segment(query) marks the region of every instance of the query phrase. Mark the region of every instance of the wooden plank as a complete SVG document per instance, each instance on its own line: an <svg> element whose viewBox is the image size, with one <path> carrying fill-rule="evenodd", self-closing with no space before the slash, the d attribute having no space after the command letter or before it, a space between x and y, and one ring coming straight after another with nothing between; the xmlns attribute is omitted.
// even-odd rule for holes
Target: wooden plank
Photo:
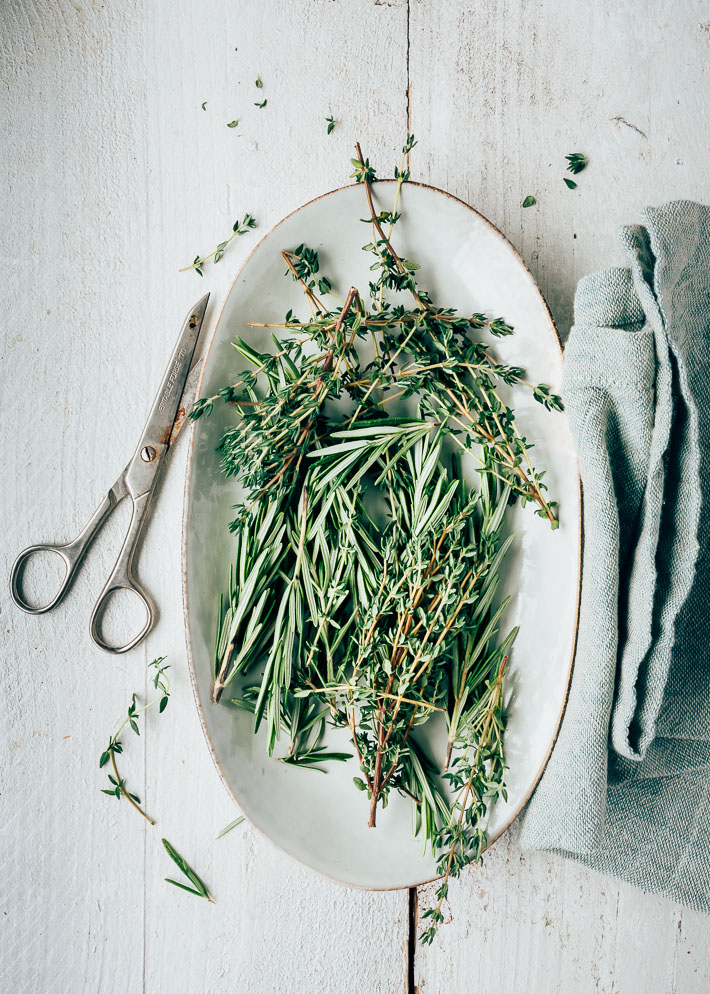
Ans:
<svg viewBox="0 0 710 994"><path fill-rule="evenodd" d="M621 263L616 237L619 224L638 222L641 207L680 197L706 199L709 177L710 122L702 111L710 49L707 3L697 0L670 8L660 0L645 3L642 17L636 3L607 1L585 5L556 0L471 0L443 5L434 0L411 0L410 37L412 129L421 141L413 156L413 177L447 189L479 209L510 238L532 270L565 337L571 323L574 292L578 277L599 267ZM575 150L588 155L590 163L573 192L564 187L565 155ZM522 201L529 194L536 197L537 205L523 210Z"/></svg>
<svg viewBox="0 0 710 994"><path fill-rule="evenodd" d="M413 177L445 188L477 207L513 241L540 284L564 337L571 325L574 290L579 277L599 267L622 263L615 236L619 224L638 221L641 207L677 197L706 198L710 171L705 151L710 144L710 124L701 111L710 38L706 3L692 2L670 10L658 0L645 5L643 17L634 3L569 4L556 0L532 4L519 0L479 0L443 5L431 0L410 0L410 63L412 129L421 142L413 154ZM465 990L546 992L693 992L707 989L708 954L694 943L705 918L550 854L520 854L513 835L494 846L483 869L469 870L450 890L454 919L431 948L417 948L416 979L421 993ZM564 187L565 153L583 151L591 160L573 192ZM420 908L432 902L433 888L420 892ZM537 205L523 210L522 201L530 193Z"/></svg>
<svg viewBox="0 0 710 994"><path fill-rule="evenodd" d="M649 894L615 880L601 876L559 856L542 853L521 853L516 843L516 829L492 847L482 867L469 869L450 887L451 922L441 928L433 945L416 947L416 981L420 994L445 990L450 994L476 989L485 994L507 990L531 994L639 992L666 994L675 991L693 994L707 989L708 957L693 940L708 920L658 896ZM434 902L434 886L419 889L419 915Z"/></svg>
<svg viewBox="0 0 710 994"><path fill-rule="evenodd" d="M3 175L8 192L5 226L7 307L2 372L6 402L3 574L17 551L32 540L68 538L82 525L131 452L185 310L208 288L219 305L241 260L271 224L308 198L348 181L351 144L358 137L390 158L406 129L406 8L368 5L353 25L337 3L301 1L286 5L196 3L39 5L11 0L3 9ZM180 578L180 542L185 441L180 440L141 553L139 574L160 605L160 623L144 647L116 660L95 650L88 637L88 614L121 542L119 521L92 552L68 601L53 614L35 619L4 609L1 779L5 805L2 848L4 933L0 986L3 990L129 992L307 989L314 980L324 989L402 991L406 980L407 893L370 894L351 891L314 877L244 829L216 842L214 836L235 814L203 744L185 665ZM127 805L102 796L98 756L135 691L146 694L146 662L167 652L175 690L165 715L150 714L140 739L128 734L122 769L159 824L151 829ZM213 887L218 903L214 907L162 883L171 868L159 840L168 836ZM177 268L218 244L246 210L257 216L260 231L235 243L202 280ZM376 938L385 952L377 962L362 954ZM339 126L327 137L325 116L333 113ZM379 58L361 58L377 39ZM116 610L116 623L127 621L129 608Z"/></svg>
<svg viewBox="0 0 710 994"><path fill-rule="evenodd" d="M2 171L6 192L3 226L5 306L1 392L8 412L3 433L3 531L1 573L5 584L15 553L33 541L70 539L86 521L132 451L154 375L147 365L136 361L143 332L134 304L144 296L144 252L137 237L135 215L124 206L144 199L146 164L133 87L116 85L120 68L136 62L136 17L127 5L111 5L101 10L65 4L53 8L16 2L3 6ZM98 793L107 781L97 759L128 705L131 691L144 685L144 651L113 661L94 648L88 636L88 615L121 544L120 522L116 520L90 555L69 598L51 616L27 617L3 601L1 775L3 802L2 879L3 933L0 981L1 990L134 992L143 989L144 824L121 803ZM131 782L141 794L143 747L138 739L124 758Z"/></svg>

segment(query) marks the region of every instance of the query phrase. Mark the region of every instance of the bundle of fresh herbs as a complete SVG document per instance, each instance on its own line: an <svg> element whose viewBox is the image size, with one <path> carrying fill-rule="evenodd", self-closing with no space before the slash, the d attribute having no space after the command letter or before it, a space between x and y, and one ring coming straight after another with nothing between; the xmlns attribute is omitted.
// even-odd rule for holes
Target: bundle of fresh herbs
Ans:
<svg viewBox="0 0 710 994"><path fill-rule="evenodd" d="M377 211L371 194L376 173L357 145L353 177L363 186L373 238L363 249L373 257L368 299L352 286L342 300L320 268L318 253L303 244L282 253L289 277L301 284L310 314L304 321L287 312L271 352L258 353L240 338L234 345L247 364L235 383L196 403L192 418L209 413L220 398L233 407L236 419L219 444L223 473L238 478L246 494L230 526L236 544L226 593L220 598L214 662L214 701L225 696L266 727L268 754L280 751L283 763L314 768L350 757L321 744L327 726L345 729L361 769L354 786L367 794L370 827L394 790L412 799L413 830L433 846L442 880L424 939L432 941L450 878L484 852L487 807L505 792L503 675L516 631L499 631L507 600L498 598L501 565L512 540L505 527L505 507L519 499L556 528L555 507L500 387L526 383L524 369L497 361L485 336L508 336L514 331L504 320L438 306L416 282L417 264L399 255L392 241L408 157L416 142L409 137L395 172L396 194L392 211ZM435 716L447 726L446 754L432 758L417 739L417 730ZM545 385L526 384L547 409L561 410L561 400ZM462 466L474 464L480 484L467 487Z"/></svg>

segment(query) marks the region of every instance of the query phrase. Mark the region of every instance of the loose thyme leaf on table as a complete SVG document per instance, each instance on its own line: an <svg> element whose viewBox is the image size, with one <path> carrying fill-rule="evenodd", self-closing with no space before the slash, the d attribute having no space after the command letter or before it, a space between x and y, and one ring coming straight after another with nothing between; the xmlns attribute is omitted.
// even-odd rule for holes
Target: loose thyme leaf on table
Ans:
<svg viewBox="0 0 710 994"><path fill-rule="evenodd" d="M399 253L391 237L401 214L400 191L409 178L408 157L416 143L409 135L395 169L396 187L391 211L375 207L372 189L377 173L358 145L352 163L369 214L370 240L363 248L373 262L367 296L353 286L338 287L321 270L319 252L303 244L281 250L286 276L300 286L308 313L300 320L290 309L282 322L253 325L273 329L273 348L261 353L240 338L233 345L245 365L232 383L195 403L192 419L208 414L221 399L235 414L218 447L223 473L238 480L245 493L230 525L235 552L226 590L218 601L212 695L253 716L255 730L265 725L267 750L286 765L317 770L349 756L322 743L327 729L347 735L359 769L353 786L367 795L368 824L374 827L393 790L412 801L412 831L433 849L444 877L425 941L440 922L448 879L479 858L486 846L485 821L489 805L505 793L503 675L518 629L505 630L506 599L500 597L501 570L514 537L507 532L506 509L513 502L530 505L555 530L557 510L505 395L509 386L524 388L547 410L560 411L563 403L547 384L530 383L523 368L497 359L492 340L515 332L504 318L440 307L417 281L418 264ZM447 727L442 755L431 755L420 731L434 716ZM407 400L406 411L391 405Z"/></svg>
<svg viewBox="0 0 710 994"><path fill-rule="evenodd" d="M574 174L581 172L588 165L588 160L582 153L571 153L565 157L568 163L567 169Z"/></svg>
<svg viewBox="0 0 710 994"><path fill-rule="evenodd" d="M125 797L134 808L151 824L155 824L154 820L148 816L142 808L140 798L127 790L125 779L121 778L117 767L116 756L124 751L119 736L127 724L136 735L140 734L139 717L156 704L159 704L159 714L165 710L170 696L170 681L167 675L168 666L163 664L166 657L160 657L149 663L149 668L155 671L151 676L154 688L159 692L157 696L142 707L138 708L134 692L125 718L114 735L110 737L106 750L101 753L98 767L103 768L110 762L114 773L108 775L111 788L102 789L103 793L118 798Z"/></svg>
<svg viewBox="0 0 710 994"><path fill-rule="evenodd" d="M327 124L327 134L330 135L335 128L336 122L333 116L325 117Z"/></svg>
<svg viewBox="0 0 710 994"><path fill-rule="evenodd" d="M227 127L231 129L233 129L237 127L239 123L239 119L233 119L232 121L227 123Z"/></svg>
<svg viewBox="0 0 710 994"><path fill-rule="evenodd" d="M577 187L577 183L567 177L563 177L564 182L569 189L576 189Z"/></svg>
<svg viewBox="0 0 710 994"><path fill-rule="evenodd" d="M261 102L255 102L255 106L259 108L264 108L267 104L267 99L265 99Z"/></svg>
<svg viewBox="0 0 710 994"><path fill-rule="evenodd" d="M527 208L534 205L536 202L535 197L529 195L525 197L522 203L522 208Z"/></svg>

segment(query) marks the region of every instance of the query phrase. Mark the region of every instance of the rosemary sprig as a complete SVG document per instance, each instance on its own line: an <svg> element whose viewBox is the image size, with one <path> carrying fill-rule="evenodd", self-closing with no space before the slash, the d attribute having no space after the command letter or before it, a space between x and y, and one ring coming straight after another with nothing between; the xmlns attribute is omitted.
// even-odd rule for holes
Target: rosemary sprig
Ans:
<svg viewBox="0 0 710 994"><path fill-rule="evenodd" d="M199 276L203 276L202 267L206 262L210 260L216 263L220 261L224 254L225 249L236 237L244 234L256 227L256 222L254 218L251 214L247 213L241 222L236 221L233 226L233 233L224 241L219 243L215 250L200 258L198 254L190 265L182 268L178 271L182 272L194 269ZM236 127L238 123L238 119L228 124L228 128Z"/></svg>
<svg viewBox="0 0 710 994"><path fill-rule="evenodd" d="M207 887L201 879L184 859L164 837L162 841L164 847L170 857L189 881L192 887L171 878L164 878L166 882L206 900L213 904L215 903L210 895Z"/></svg>
<svg viewBox="0 0 710 994"><path fill-rule="evenodd" d="M139 717L157 703L160 714L166 709L170 695L170 681L167 675L168 666L162 666L166 657L159 657L148 665L156 671L152 676L154 688L159 691L158 695L142 707L138 708L134 692L125 718L115 733L110 738L106 749L100 755L99 768L103 768L110 762L114 773L107 776L112 787L102 789L103 793L118 798L125 797L131 805L151 824L155 824L154 820L142 809L140 797L126 789L126 780L120 776L117 766L116 755L123 753L123 746L119 736L127 724L136 735L140 734Z"/></svg>

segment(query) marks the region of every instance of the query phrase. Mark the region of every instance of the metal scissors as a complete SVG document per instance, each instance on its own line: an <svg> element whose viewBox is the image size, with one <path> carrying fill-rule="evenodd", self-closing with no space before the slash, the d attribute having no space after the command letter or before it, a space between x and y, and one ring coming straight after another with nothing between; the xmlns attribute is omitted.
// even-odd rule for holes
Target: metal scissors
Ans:
<svg viewBox="0 0 710 994"><path fill-rule="evenodd" d="M43 543L31 546L21 552L13 565L10 582L12 598L18 607L29 614L43 614L57 606L67 591L87 550L100 529L120 501L127 496L132 502L132 515L126 536L114 567L93 609L90 624L91 637L98 647L109 653L124 653L138 645L152 628L155 620L155 607L149 595L139 584L134 571L134 555L168 450L175 440L186 419L190 392L196 392L201 362L193 363L209 298L209 292L190 311L184 322L174 351L134 454L82 532L71 542L61 545ZM140 632L125 645L115 646L107 643L101 633L101 619L108 601L114 591L128 588L140 598L147 613L146 623ZM58 591L49 603L38 607L30 605L22 595L22 572L33 554L51 551L63 560L65 573Z"/></svg>

